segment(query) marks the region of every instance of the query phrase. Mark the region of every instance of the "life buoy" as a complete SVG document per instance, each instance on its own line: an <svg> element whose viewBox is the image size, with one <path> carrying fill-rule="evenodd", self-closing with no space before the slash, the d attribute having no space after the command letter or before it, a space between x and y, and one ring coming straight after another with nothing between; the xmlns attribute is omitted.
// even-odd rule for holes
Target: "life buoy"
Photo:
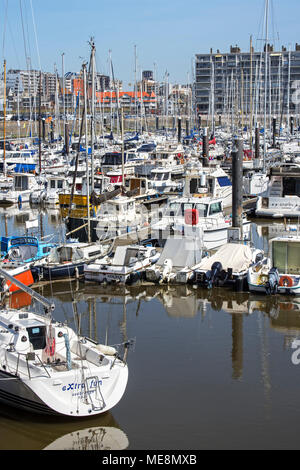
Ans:
<svg viewBox="0 0 300 470"><path fill-rule="evenodd" d="M279 286L282 287L288 287L288 288L293 286L293 279L289 276L282 276L280 277Z"/></svg>

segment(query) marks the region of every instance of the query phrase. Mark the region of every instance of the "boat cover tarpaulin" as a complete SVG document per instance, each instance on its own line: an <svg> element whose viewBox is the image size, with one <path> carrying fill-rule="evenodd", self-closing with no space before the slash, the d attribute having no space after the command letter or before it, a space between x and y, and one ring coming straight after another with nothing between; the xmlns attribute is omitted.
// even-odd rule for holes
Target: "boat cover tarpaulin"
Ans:
<svg viewBox="0 0 300 470"><path fill-rule="evenodd" d="M160 257L157 263L159 266L163 266L165 259L170 259L174 267L181 268L194 266L200 262L202 257L202 243L200 239L196 238L195 239L186 237L178 239L174 238L167 239L164 248Z"/></svg>
<svg viewBox="0 0 300 470"><path fill-rule="evenodd" d="M252 252L251 248L247 245L240 244L234 243L227 243L222 246L213 256L204 258L200 264L198 269L202 271L206 271L210 270L213 263L217 261L221 263L224 270L228 270L228 268L232 268L233 273L239 273L244 271L248 269L252 261Z"/></svg>

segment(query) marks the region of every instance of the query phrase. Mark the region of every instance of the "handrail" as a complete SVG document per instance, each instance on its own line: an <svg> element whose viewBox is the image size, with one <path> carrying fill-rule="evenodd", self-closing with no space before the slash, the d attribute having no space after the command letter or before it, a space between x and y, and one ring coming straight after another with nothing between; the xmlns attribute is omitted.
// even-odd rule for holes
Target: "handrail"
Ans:
<svg viewBox="0 0 300 470"><path fill-rule="evenodd" d="M28 353L23 353L17 352L17 364L16 368L15 375L19 375L19 369L20 357L23 356L25 357L28 373L28 376L31 381L32 377L30 373L30 368L29 363L30 359L29 358ZM39 362L42 367L50 379L51 376L48 370L47 369L39 356L35 354L34 359L38 359Z"/></svg>

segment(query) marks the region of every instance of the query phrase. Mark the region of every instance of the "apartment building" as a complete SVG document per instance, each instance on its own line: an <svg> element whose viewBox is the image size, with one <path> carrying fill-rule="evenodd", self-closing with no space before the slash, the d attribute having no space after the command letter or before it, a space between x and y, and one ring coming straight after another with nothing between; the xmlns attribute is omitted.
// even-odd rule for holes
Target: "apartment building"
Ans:
<svg viewBox="0 0 300 470"><path fill-rule="evenodd" d="M300 78L300 45L296 44L294 51L283 46L281 51L275 51L273 46L269 44L261 51L242 52L238 46L230 46L230 53L210 50L209 54L196 54L195 67L195 102L199 114L223 114L235 112L240 113L249 113L251 108L254 114L261 115L266 111L269 115L279 115L296 112L295 88Z"/></svg>

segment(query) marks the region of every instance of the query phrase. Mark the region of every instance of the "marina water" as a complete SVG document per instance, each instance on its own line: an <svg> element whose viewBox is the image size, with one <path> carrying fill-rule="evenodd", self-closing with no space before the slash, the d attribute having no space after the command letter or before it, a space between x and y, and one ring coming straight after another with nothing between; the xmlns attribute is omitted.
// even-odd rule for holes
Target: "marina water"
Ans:
<svg viewBox="0 0 300 470"><path fill-rule="evenodd" d="M179 286L174 285L158 286L138 284L133 286L103 286L77 280L40 284L34 288L46 298L54 299L56 306L54 319L66 322L81 333L101 342L116 345L128 339L134 343L128 355L129 381L124 397L112 411L90 419L72 420L65 418L41 417L0 405L0 449L88 449L92 450L119 449L137 450L142 449L223 449L254 448L287 449L297 447L300 412L299 393L300 379L296 340L300 335L300 301L295 298L280 296L253 295L246 292L236 293L220 288L206 290L187 285ZM36 216L39 221L39 235L55 234L57 241L64 235L64 224L60 225L60 214L55 211L37 210ZM24 234L24 222L29 216L25 210L7 209L1 212L1 233ZM252 221L253 242L259 247L267 249L268 238L283 228L279 225ZM14 294L12 300L15 306L26 306L32 300L23 294Z"/></svg>

